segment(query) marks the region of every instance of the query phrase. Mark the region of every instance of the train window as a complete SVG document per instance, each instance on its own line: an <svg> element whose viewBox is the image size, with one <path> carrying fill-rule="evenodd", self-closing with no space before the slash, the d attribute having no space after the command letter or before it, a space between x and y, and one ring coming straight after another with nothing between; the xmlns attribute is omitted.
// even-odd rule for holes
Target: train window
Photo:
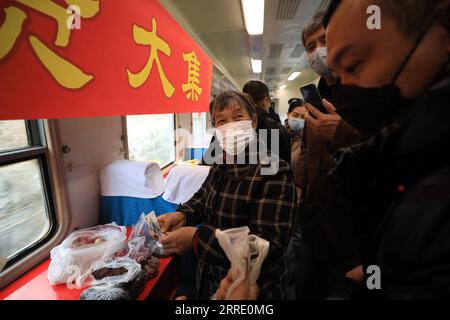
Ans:
<svg viewBox="0 0 450 320"><path fill-rule="evenodd" d="M0 121L0 151L15 149L25 147L29 145L27 131L26 122L22 120L15 120L13 121Z"/></svg>
<svg viewBox="0 0 450 320"><path fill-rule="evenodd" d="M0 121L0 258L7 259L7 266L16 262L42 244L51 237L56 229L56 218L54 213L50 180L50 172L48 166L48 151L45 138L43 121L21 121Z"/></svg>
<svg viewBox="0 0 450 320"><path fill-rule="evenodd" d="M165 167L175 161L176 154L175 141L175 118L173 114L166 114L162 115L150 115L128 116L126 118L129 160L148 161L155 162L159 164L161 168Z"/></svg>
<svg viewBox="0 0 450 320"><path fill-rule="evenodd" d="M50 222L45 203L45 193L42 182L43 181L38 160L29 160L10 165L0 167L0 256L10 258L31 244L39 240L45 236L49 230Z"/></svg>

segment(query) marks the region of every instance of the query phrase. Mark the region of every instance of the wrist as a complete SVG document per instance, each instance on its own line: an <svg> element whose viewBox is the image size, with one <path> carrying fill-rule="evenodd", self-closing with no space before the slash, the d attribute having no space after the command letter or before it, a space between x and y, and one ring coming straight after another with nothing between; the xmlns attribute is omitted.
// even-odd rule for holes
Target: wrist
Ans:
<svg viewBox="0 0 450 320"><path fill-rule="evenodd" d="M195 231L192 238L192 248L195 254L198 255L198 240L199 228L197 228L195 227L196 230Z"/></svg>
<svg viewBox="0 0 450 320"><path fill-rule="evenodd" d="M186 215L182 212L178 212L179 216L180 216L179 218L179 222L180 222L182 226L186 226Z"/></svg>

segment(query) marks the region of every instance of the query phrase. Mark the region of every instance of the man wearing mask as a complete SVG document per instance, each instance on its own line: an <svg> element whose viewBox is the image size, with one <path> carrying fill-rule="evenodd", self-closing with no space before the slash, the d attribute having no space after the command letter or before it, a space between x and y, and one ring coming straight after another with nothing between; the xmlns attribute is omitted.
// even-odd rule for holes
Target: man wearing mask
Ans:
<svg viewBox="0 0 450 320"><path fill-rule="evenodd" d="M261 81L253 80L245 84L244 89L243 87L243 92L249 94L253 98L256 105L267 113L269 118L270 118L279 124L282 124L279 116L271 106L271 101L268 86Z"/></svg>
<svg viewBox="0 0 450 320"><path fill-rule="evenodd" d="M297 299L308 298L323 299L335 294L347 298L351 295L343 291L347 290L348 284L354 285L349 279L360 282L363 277L358 243L359 243L348 207L348 203L333 190L329 180L326 175L336 165L332 155L339 149L361 141L364 137L339 117L332 103L334 99L332 91L337 82L327 65L326 31L322 24L325 12L318 12L305 27L302 36L302 40L312 69L321 76L318 87L321 96L326 99L322 102L329 112L324 114L309 104L305 105L310 113L305 117L306 123L300 157L300 184L303 201L300 213L300 226L302 230L302 239L298 248L297 267Z"/></svg>
<svg viewBox="0 0 450 320"><path fill-rule="evenodd" d="M268 86L260 81L253 80L246 83L243 89L243 92L251 96L257 108L256 109L258 116L258 121L257 132L260 133L260 130L267 130L267 148L270 150L275 152L276 148L272 148L274 142L271 138L271 130L278 130L278 156L289 164L291 163L291 153L290 138L288 132L281 123L278 116L278 120L273 115L276 114L270 106L270 96ZM271 108L272 110L272 115L271 114Z"/></svg>
<svg viewBox="0 0 450 320"><path fill-rule="evenodd" d="M369 281L373 287L366 291L366 297L388 299L413 299L450 298L450 157L446 147L450 139L450 110L448 106L450 97L450 0L401 0L397 1L379 0L333 0L324 21L327 27L328 63L341 82L336 94L337 112L358 130L374 136L367 142L342 150L338 156L338 165L330 176L340 190L352 198L353 205L358 206L361 216L366 218L369 227L362 252L365 271L370 265L379 268L378 281ZM380 31L367 28L367 8L371 5L377 5L381 9L382 23Z"/></svg>

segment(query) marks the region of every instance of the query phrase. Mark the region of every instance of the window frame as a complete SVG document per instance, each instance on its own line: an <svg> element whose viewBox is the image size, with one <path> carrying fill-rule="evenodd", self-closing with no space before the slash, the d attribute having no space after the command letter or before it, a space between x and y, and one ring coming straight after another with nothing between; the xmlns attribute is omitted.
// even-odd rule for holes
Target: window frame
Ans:
<svg viewBox="0 0 450 320"><path fill-rule="evenodd" d="M52 184L52 180L51 169L49 163L49 151L47 141L45 134L45 126L42 120L22 120L25 121L29 146L8 150L0 151L0 167L11 165L31 160L37 160L39 165L45 208L49 222L49 228L46 234L40 239L30 244L26 247L22 249L9 258L3 270L6 270L20 261L27 256L38 249L51 240L58 230L58 222Z"/></svg>
<svg viewBox="0 0 450 320"><path fill-rule="evenodd" d="M124 145L125 153L125 158L130 161L128 134L128 128L127 117L128 115L124 116L122 116L122 131L123 129L122 140ZM177 118L175 113L171 114L173 117L173 122L174 138L173 142L174 146L174 160L165 165L166 166L161 167L161 171L167 169L175 163L177 159L177 143L176 138L177 122ZM129 115L132 116L136 116L161 115L159 114L144 114L140 115ZM165 114L165 115L169 115L170 114Z"/></svg>

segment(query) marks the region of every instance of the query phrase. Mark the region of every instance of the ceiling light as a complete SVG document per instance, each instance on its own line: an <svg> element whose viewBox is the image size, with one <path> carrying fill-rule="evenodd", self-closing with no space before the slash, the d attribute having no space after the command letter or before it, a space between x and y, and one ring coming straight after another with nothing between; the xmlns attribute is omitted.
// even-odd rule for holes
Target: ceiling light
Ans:
<svg viewBox="0 0 450 320"><path fill-rule="evenodd" d="M287 88L287 85L281 85L280 88L280 90L283 90Z"/></svg>
<svg viewBox="0 0 450 320"><path fill-rule="evenodd" d="M241 0L244 16L245 24L247 31L249 35L259 35L263 34L264 28L264 14L265 0Z"/></svg>
<svg viewBox="0 0 450 320"><path fill-rule="evenodd" d="M254 74L255 73L261 73L262 71L262 60L256 60L251 58L251 66Z"/></svg>
<svg viewBox="0 0 450 320"><path fill-rule="evenodd" d="M302 72L294 72L289 76L288 81L292 81L296 79L301 73Z"/></svg>

